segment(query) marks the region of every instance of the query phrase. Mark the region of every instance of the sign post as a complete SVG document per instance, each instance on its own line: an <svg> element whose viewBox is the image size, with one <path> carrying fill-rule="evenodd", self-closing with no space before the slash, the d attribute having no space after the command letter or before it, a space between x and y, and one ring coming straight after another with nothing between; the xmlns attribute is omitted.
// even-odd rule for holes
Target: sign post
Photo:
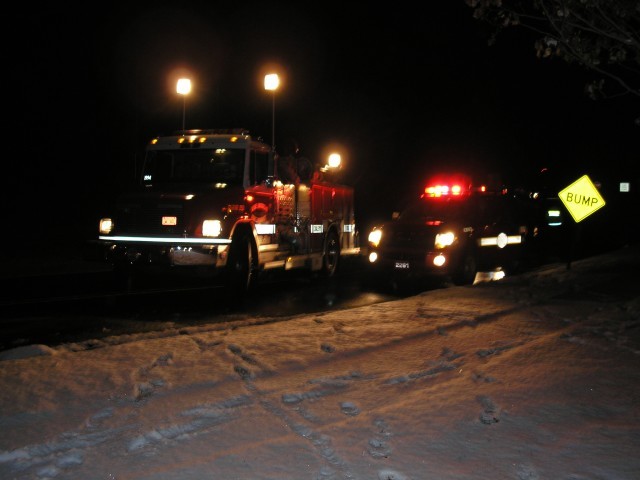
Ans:
<svg viewBox="0 0 640 480"><path fill-rule="evenodd" d="M576 223L578 223L599 209L605 206L605 201L587 175L580 178L564 189L559 193L559 197L572 216Z"/></svg>
<svg viewBox="0 0 640 480"><path fill-rule="evenodd" d="M605 206L605 201L595 186L586 174L558 193L559 197L577 224L596 211ZM576 224L572 237L568 254L567 267L568 271L571 267L571 261L572 251L578 242L580 234L581 226Z"/></svg>

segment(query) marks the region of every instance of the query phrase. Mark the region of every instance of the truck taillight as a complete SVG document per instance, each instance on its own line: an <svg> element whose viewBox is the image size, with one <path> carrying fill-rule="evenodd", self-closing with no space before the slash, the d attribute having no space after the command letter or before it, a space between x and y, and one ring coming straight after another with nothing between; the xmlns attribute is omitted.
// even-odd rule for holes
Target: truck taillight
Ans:
<svg viewBox="0 0 640 480"><path fill-rule="evenodd" d="M99 233L104 235L105 234L109 234L113 230L114 224L111 218L101 218L99 224Z"/></svg>
<svg viewBox="0 0 640 480"><path fill-rule="evenodd" d="M203 236L208 237L217 237L221 234L222 230L222 226L220 220L205 220L202 225L202 232Z"/></svg>

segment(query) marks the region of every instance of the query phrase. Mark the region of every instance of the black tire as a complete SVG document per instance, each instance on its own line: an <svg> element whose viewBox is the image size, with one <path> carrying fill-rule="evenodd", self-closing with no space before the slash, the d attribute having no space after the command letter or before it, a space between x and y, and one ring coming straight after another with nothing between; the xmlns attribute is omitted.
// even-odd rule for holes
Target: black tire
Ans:
<svg viewBox="0 0 640 480"><path fill-rule="evenodd" d="M517 275L523 272L527 268L523 261L516 259L507 264L507 266L503 268L506 276L512 276Z"/></svg>
<svg viewBox="0 0 640 480"><path fill-rule="evenodd" d="M255 270L252 243L248 236L244 235L237 239L234 239L231 245L226 270L226 279L225 286L230 298L234 299L242 299L249 293L253 285Z"/></svg>
<svg viewBox="0 0 640 480"><path fill-rule="evenodd" d="M323 258L323 263L322 272L324 276L329 277L333 276L337 270L340 256L340 247L339 238L335 231L331 230L328 234L325 243Z"/></svg>
<svg viewBox="0 0 640 480"><path fill-rule="evenodd" d="M453 284L460 286L473 284L475 280L478 269L477 260L473 252L466 252L458 268L452 277Z"/></svg>
<svg viewBox="0 0 640 480"><path fill-rule="evenodd" d="M122 264L118 263L113 266L112 275L113 282L116 289L123 292L129 293L133 290L135 277L134 270L132 266L127 264Z"/></svg>

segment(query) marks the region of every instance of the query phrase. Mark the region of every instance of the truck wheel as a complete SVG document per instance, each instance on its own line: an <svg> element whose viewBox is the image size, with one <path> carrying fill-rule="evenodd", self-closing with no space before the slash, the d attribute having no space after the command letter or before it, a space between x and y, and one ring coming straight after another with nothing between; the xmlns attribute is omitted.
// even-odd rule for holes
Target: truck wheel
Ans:
<svg viewBox="0 0 640 480"><path fill-rule="evenodd" d="M243 298L250 290L253 284L254 278L254 264L251 242L247 236L242 236L231 244L227 268L226 287L231 297L236 299Z"/></svg>
<svg viewBox="0 0 640 480"><path fill-rule="evenodd" d="M329 233L326 239L323 260L323 267L322 271L325 276L329 277L334 275L337 269L340 255L340 248L338 235L332 229Z"/></svg>
<svg viewBox="0 0 640 480"><path fill-rule="evenodd" d="M115 287L119 290L129 293L133 290L134 282L134 273L133 269L130 265L114 264L112 272L112 276Z"/></svg>
<svg viewBox="0 0 640 480"><path fill-rule="evenodd" d="M466 252L458 269L453 275L452 281L456 285L460 286L473 284L477 273L477 261L473 252Z"/></svg>

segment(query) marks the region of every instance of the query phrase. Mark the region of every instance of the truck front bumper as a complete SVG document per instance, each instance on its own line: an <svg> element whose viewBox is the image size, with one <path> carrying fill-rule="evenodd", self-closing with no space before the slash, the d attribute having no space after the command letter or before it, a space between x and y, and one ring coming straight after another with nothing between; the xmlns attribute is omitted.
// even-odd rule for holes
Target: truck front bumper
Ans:
<svg viewBox="0 0 640 480"><path fill-rule="evenodd" d="M106 259L116 267L144 267L148 266L161 267L195 267L220 268L226 265L228 245L208 245L204 246L156 244L127 242L129 243L108 243L106 250Z"/></svg>

